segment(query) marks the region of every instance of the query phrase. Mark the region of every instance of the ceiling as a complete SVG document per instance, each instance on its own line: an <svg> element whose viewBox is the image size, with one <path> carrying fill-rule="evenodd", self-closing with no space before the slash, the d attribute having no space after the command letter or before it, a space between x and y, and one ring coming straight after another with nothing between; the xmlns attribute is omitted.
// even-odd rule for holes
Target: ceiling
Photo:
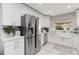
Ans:
<svg viewBox="0 0 79 59"><path fill-rule="evenodd" d="M79 3L26 3L27 5L33 8L42 13L46 15L50 15L53 16L62 14L71 12L75 11L75 9L79 8Z"/></svg>

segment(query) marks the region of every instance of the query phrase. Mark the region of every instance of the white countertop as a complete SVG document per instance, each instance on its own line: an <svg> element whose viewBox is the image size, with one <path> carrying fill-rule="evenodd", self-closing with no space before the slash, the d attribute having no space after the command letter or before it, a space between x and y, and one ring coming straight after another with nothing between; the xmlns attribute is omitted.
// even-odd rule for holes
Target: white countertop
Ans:
<svg viewBox="0 0 79 59"><path fill-rule="evenodd" d="M23 38L24 40L24 36L13 36L11 37L1 37L1 40L4 41L14 40L18 38Z"/></svg>
<svg viewBox="0 0 79 59"><path fill-rule="evenodd" d="M78 39L79 38L79 34L77 34L66 32L56 32L53 34L57 37L68 38L74 38Z"/></svg>

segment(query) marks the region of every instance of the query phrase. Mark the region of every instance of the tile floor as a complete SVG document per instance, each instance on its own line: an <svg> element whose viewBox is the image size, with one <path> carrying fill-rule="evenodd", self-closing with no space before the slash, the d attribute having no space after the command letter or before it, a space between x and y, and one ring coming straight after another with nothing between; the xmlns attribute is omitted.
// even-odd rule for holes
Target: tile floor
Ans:
<svg viewBox="0 0 79 59"><path fill-rule="evenodd" d="M54 44L48 42L48 43L41 48L41 50L35 55L78 55L78 54L77 50L72 48L68 48L66 47Z"/></svg>
<svg viewBox="0 0 79 59"><path fill-rule="evenodd" d="M42 46L41 50L36 55L79 55L78 51L77 51L77 49L72 48L55 44L52 43L52 39L60 39L56 37L54 34L51 34L51 32L48 37L48 43L46 45ZM52 37L53 37L53 38ZM51 39L52 38L52 39Z"/></svg>

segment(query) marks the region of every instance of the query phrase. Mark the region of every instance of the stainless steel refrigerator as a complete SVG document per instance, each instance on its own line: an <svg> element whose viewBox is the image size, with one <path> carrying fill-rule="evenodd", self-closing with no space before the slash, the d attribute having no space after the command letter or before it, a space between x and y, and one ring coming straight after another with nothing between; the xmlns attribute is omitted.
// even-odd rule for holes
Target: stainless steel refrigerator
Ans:
<svg viewBox="0 0 79 59"><path fill-rule="evenodd" d="M24 51L25 55L31 55L36 54L39 50L40 52L41 45L39 31L39 21L38 17L32 15L24 14L26 15L22 16L21 23L21 35L25 36L24 43Z"/></svg>

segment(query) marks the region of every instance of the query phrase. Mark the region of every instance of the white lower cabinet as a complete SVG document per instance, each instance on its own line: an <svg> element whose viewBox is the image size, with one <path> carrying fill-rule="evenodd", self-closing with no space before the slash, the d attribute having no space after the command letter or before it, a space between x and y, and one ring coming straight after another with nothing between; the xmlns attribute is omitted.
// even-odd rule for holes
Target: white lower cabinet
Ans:
<svg viewBox="0 0 79 59"><path fill-rule="evenodd" d="M77 38L77 49L79 53L79 40Z"/></svg>
<svg viewBox="0 0 79 59"><path fill-rule="evenodd" d="M78 39L74 39L73 37L73 48L77 48L78 44Z"/></svg>
<svg viewBox="0 0 79 59"><path fill-rule="evenodd" d="M4 47L4 55L15 55L15 46L6 46L8 47Z"/></svg>
<svg viewBox="0 0 79 59"><path fill-rule="evenodd" d="M55 38L57 39L54 39L54 43L59 44L61 45L63 42L63 40L59 38Z"/></svg>
<svg viewBox="0 0 79 59"><path fill-rule="evenodd" d="M71 39L64 39L64 41L63 45L70 47L73 47L73 40Z"/></svg>
<svg viewBox="0 0 79 59"><path fill-rule="evenodd" d="M24 55L24 49L23 45L25 44L19 44L19 46L16 50L16 55Z"/></svg>
<svg viewBox="0 0 79 59"><path fill-rule="evenodd" d="M44 43L44 33L41 33L41 47Z"/></svg>
<svg viewBox="0 0 79 59"><path fill-rule="evenodd" d="M16 55L24 55L24 41L20 39L18 42L17 40L15 44L16 44L15 52L16 50Z"/></svg>
<svg viewBox="0 0 79 59"><path fill-rule="evenodd" d="M54 43L54 44L62 45L62 46L66 46L66 47L74 48L77 49L79 51L79 36L75 34L65 34L63 33L63 34L62 33L55 33L54 35L51 36L50 34L51 38L49 38L49 42ZM51 39L52 38L52 39Z"/></svg>
<svg viewBox="0 0 79 59"><path fill-rule="evenodd" d="M49 39L49 42L56 44L63 45L63 39L58 37L56 37L52 39Z"/></svg>
<svg viewBox="0 0 79 59"><path fill-rule="evenodd" d="M10 41L6 41L4 44L4 55L24 55L24 39L22 38L17 38L15 39Z"/></svg>

